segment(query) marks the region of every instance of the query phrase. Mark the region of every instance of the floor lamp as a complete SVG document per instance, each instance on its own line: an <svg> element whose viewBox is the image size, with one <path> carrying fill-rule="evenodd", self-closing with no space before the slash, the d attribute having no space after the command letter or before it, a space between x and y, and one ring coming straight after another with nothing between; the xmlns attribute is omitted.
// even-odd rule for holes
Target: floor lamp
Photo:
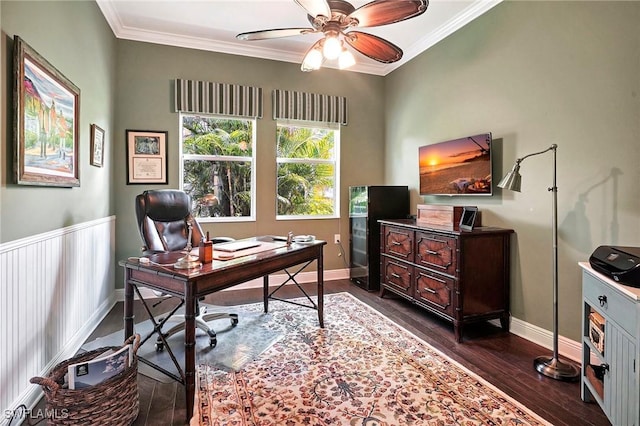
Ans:
<svg viewBox="0 0 640 426"><path fill-rule="evenodd" d="M510 172L498 183L498 187L514 191L520 192L521 184L520 165L523 160L529 157L542 154L551 151L553 154L553 186L547 189L552 193L552 206L553 214L552 218L553 244L553 353L552 357L544 356L537 357L534 361L534 366L537 371L544 375L555 379L569 381L576 380L579 376L579 370L572 364L560 361L558 354L558 244L557 206L556 165L556 155L557 145L553 144L545 150L527 155L517 159L515 164Z"/></svg>

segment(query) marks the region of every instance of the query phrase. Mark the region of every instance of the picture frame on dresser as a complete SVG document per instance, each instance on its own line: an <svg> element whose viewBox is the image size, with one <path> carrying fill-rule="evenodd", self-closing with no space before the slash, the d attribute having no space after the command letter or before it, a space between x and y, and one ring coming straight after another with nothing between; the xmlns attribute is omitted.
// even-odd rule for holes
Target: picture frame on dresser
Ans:
<svg viewBox="0 0 640 426"><path fill-rule="evenodd" d="M471 231L473 230L478 212L478 208L474 206L465 206L462 213L459 224L459 229L463 231Z"/></svg>

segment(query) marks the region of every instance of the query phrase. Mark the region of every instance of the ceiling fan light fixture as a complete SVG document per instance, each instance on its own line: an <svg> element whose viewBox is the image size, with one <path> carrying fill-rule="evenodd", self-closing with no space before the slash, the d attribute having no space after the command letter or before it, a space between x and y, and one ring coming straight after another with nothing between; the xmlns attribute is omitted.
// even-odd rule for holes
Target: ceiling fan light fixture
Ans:
<svg viewBox="0 0 640 426"><path fill-rule="evenodd" d="M347 44L353 51L386 65L399 61L403 55L402 49L385 39L370 33L358 31L358 28L374 27L392 24L422 15L427 9L430 0L372 0L357 8L353 6L349 0L293 0L306 12L311 28L277 28L241 33L236 36L239 40L266 40L312 34L324 35L305 54L301 67L302 71L312 71L321 68L325 60L337 60L340 70L355 65L355 60L351 52L345 52Z"/></svg>
<svg viewBox="0 0 640 426"><path fill-rule="evenodd" d="M355 65L356 62L354 57L352 53L344 48L338 59L338 61L339 69L343 70Z"/></svg>
<svg viewBox="0 0 640 426"><path fill-rule="evenodd" d="M316 46L308 51L304 58L301 66L301 70L307 72L317 70L321 68L323 60L323 54Z"/></svg>
<svg viewBox="0 0 640 426"><path fill-rule="evenodd" d="M342 43L339 39L337 35L327 34L324 40L323 47L323 53L325 58L330 60L334 60L338 58L343 50Z"/></svg>

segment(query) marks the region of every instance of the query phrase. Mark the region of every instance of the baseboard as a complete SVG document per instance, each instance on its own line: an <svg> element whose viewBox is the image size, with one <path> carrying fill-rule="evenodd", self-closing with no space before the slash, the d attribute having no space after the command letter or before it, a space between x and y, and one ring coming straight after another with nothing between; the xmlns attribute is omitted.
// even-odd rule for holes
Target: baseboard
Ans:
<svg viewBox="0 0 640 426"><path fill-rule="evenodd" d="M510 332L527 340L539 345L552 351L553 345L553 332L528 323L517 318L511 317ZM581 364L582 348L580 343L559 335L558 342L558 349L561 356ZM324 271L324 279L327 281L349 278L349 270L347 269ZM296 280L300 283L304 283L315 282L317 275L315 271L302 272L296 276ZM226 290L232 290L254 288L262 288L262 279L256 279ZM286 274L270 275L270 285L276 286L285 282L288 277ZM124 289L115 289L115 299L119 301L124 301ZM149 289L141 288L141 293L143 297L157 297ZM497 320L492 321L498 328L501 324Z"/></svg>
<svg viewBox="0 0 640 426"><path fill-rule="evenodd" d="M553 332L539 327L521 320L517 318L511 317L510 332L516 335L550 350L549 355L551 355L553 350ZM558 351L560 355L577 363L581 363L582 355L582 346L580 342L577 342L562 336L558 336ZM497 319L490 322L500 327L500 323ZM547 355L544 352L539 355Z"/></svg>
<svg viewBox="0 0 640 426"><path fill-rule="evenodd" d="M511 316L510 332L527 340L539 345L552 351L553 347L553 332L526 322ZM559 335L558 342L558 348L560 355L577 363L581 363L582 351L582 345L578 342ZM335 270L324 271L324 277L325 281L329 281L349 278L349 269L339 269ZM304 283L315 282L317 275L315 271L302 272L296 276L296 280L300 283ZM233 290L255 288L261 288L263 284L262 279L255 279L224 291ZM288 277L286 274L270 275L270 285L276 286L285 282ZM115 289L115 299L118 301L124 301L124 289ZM143 297L157 297L149 289L141 288L141 293ZM501 325L497 319L491 322L499 327Z"/></svg>

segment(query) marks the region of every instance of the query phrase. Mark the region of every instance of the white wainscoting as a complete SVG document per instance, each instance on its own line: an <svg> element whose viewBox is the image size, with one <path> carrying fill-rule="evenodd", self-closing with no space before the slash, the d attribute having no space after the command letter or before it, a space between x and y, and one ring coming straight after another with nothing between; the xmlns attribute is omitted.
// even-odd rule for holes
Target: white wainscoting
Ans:
<svg viewBox="0 0 640 426"><path fill-rule="evenodd" d="M21 404L31 408L42 395L40 386L29 383L29 379L35 376L43 376L60 362L72 357L97 325L115 304L114 284L115 256L115 217L112 216L5 243L0 245L0 406L0 425L8 422L11 412Z"/></svg>

